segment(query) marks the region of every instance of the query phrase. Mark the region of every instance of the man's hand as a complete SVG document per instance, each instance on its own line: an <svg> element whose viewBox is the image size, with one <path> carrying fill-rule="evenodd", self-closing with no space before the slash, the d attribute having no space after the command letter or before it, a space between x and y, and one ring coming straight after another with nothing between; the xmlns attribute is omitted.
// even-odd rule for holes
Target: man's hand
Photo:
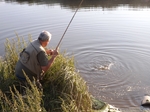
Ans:
<svg viewBox="0 0 150 112"><path fill-rule="evenodd" d="M52 55L52 56L56 56L55 57L59 54L57 50L53 50Z"/></svg>
<svg viewBox="0 0 150 112"><path fill-rule="evenodd" d="M46 50L47 55L53 55L53 50L51 48L50 50Z"/></svg>
<svg viewBox="0 0 150 112"><path fill-rule="evenodd" d="M56 56L59 54L58 51L59 50L55 50L49 49L51 50L46 50L47 55Z"/></svg>

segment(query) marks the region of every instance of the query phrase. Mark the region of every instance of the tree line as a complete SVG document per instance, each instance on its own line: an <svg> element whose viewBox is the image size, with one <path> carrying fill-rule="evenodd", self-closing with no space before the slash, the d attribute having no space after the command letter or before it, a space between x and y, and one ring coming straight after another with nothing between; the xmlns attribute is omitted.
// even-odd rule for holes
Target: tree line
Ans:
<svg viewBox="0 0 150 112"><path fill-rule="evenodd" d="M131 7L150 7L150 0L84 0L84 1L81 7L95 7L110 8L114 8L119 6L120 5L127 5ZM7 2L17 2L21 4L24 3L33 4L31 3L43 4L52 5L56 3L58 3L63 7L75 8L78 7L79 4L81 0L4 0Z"/></svg>

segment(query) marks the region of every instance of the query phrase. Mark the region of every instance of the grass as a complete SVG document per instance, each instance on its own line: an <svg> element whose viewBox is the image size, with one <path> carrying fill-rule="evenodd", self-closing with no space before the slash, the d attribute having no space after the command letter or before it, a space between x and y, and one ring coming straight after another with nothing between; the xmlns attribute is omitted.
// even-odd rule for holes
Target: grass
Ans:
<svg viewBox="0 0 150 112"><path fill-rule="evenodd" d="M42 83L43 87L43 91L39 91L35 84L28 79L28 83L30 86L25 88L26 92L26 96L25 98L18 92L18 88L20 87L19 81L16 79L15 75L14 70L16 63L18 60L18 55L21 51L22 49L26 47L27 43L25 42L23 38L21 38L17 35L16 34L17 38L12 40L11 41L7 39L5 45L5 56L4 58L0 60L0 83L1 81L0 88L0 112L29 112L27 111L36 112L92 112L92 96L89 94L88 89L86 83L82 78L78 72L77 73L74 64L74 58L72 57L66 57L65 52L59 55L56 59L52 66L45 75L41 83Z"/></svg>

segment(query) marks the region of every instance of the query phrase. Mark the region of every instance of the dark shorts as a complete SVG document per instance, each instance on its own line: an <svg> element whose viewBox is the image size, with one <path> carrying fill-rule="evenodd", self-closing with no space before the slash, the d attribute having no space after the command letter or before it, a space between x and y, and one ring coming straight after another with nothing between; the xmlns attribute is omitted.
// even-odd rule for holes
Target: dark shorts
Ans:
<svg viewBox="0 0 150 112"><path fill-rule="evenodd" d="M17 73L16 76L19 80L25 81L27 80L23 77L20 77Z"/></svg>

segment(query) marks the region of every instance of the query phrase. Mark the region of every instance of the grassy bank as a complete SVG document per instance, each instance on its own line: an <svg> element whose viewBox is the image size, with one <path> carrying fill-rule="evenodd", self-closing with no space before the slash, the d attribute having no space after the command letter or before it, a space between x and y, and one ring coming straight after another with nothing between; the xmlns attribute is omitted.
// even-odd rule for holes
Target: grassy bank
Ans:
<svg viewBox="0 0 150 112"><path fill-rule="evenodd" d="M5 47L5 56L4 58L0 60L0 83L1 81L0 88L0 111L3 112L25 112L29 111L34 112L42 111L42 112L46 111L53 112L91 112L92 110L92 103L91 96L88 92L87 88L86 83L79 74L80 73L75 72L74 61L73 57L69 57L65 56L65 53L59 55L55 61L52 66L48 71L42 81L43 89L43 91L38 90L34 83L33 83L28 80L30 87L31 88L25 87L26 93L26 97L22 96L18 91L18 89L20 85L18 80L16 79L14 71L15 66L18 59L18 55L21 51L22 49L26 47L27 43L24 40L17 36L17 38L13 40L6 40Z"/></svg>

